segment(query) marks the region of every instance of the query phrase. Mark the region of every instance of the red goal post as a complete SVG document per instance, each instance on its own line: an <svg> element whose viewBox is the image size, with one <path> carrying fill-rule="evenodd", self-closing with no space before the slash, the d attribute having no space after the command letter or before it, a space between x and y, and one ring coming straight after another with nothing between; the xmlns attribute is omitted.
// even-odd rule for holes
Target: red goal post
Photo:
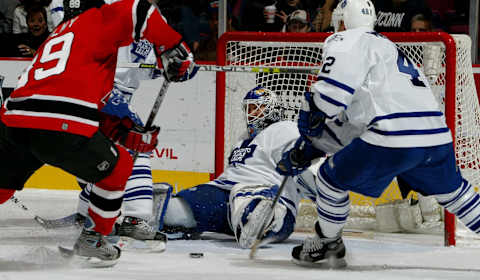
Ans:
<svg viewBox="0 0 480 280"><path fill-rule="evenodd" d="M451 130L457 155L457 163L473 185L480 183L480 159L478 158L480 149L480 122L478 118L480 112L471 69L469 37L465 35L452 35L442 32L425 32L423 33L382 33L400 47L409 58L429 74L430 83L440 103L442 103L448 126ZM215 177L222 173L231 148L244 128L241 123L244 123L243 114L240 109L242 97L248 90L259 84L274 90L279 95L287 110L292 112L289 116L294 119L299 106L299 99L305 90L315 79L314 75L301 74L259 73L217 72L216 120L215 129ZM232 65L255 66L279 66L320 68L321 62L321 51L322 43L332 33L275 33L253 32L227 32L220 37L217 46L217 65L224 66ZM445 245L455 245L455 217L446 211L444 223Z"/></svg>

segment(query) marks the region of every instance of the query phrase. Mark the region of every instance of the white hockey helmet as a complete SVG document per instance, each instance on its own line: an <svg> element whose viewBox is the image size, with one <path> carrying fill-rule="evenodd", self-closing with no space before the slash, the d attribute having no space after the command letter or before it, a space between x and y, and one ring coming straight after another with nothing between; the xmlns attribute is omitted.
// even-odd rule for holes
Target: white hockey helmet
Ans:
<svg viewBox="0 0 480 280"><path fill-rule="evenodd" d="M332 24L334 28L335 32L338 32L340 25L341 21L343 21L346 29L351 29L359 27L367 27L373 29L376 19L376 15L374 6L370 0L342 0L337 6L334 10L332 16Z"/></svg>
<svg viewBox="0 0 480 280"><path fill-rule="evenodd" d="M247 93L243 100L243 107L245 114L248 133L251 138L255 137L259 132L267 127L271 124L280 120L280 110L278 109L277 98L274 92L258 85Z"/></svg>

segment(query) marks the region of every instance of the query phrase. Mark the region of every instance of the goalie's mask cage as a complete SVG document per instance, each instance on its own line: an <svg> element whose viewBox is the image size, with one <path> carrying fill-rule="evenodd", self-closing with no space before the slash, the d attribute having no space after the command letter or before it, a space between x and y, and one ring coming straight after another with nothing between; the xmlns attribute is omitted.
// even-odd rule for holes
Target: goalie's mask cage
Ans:
<svg viewBox="0 0 480 280"><path fill-rule="evenodd" d="M255 137L260 132L271 124L280 120L281 118L277 103L275 94L271 91L261 86L257 86L248 92L243 100L243 107L245 114L248 135L251 138Z"/></svg>
<svg viewBox="0 0 480 280"><path fill-rule="evenodd" d="M103 0L64 0L63 2L64 12L64 16L63 21L65 21L75 17L86 11L91 8L95 8L94 7L98 8L105 4Z"/></svg>
<svg viewBox="0 0 480 280"><path fill-rule="evenodd" d="M383 34L396 44L411 61L420 67L427 77L434 94L444 113L454 141L457 163L463 175L474 186L480 186L480 109L473 77L470 51L471 41L467 35L452 35L442 32L427 32L407 33L397 32ZM257 72L246 73L242 72L217 72L217 88L215 138L215 176L221 174L226 166L232 147L246 131L244 119L246 114L241 105L246 92L257 86L261 86L275 93L282 115L282 120L296 120L304 93L316 79L316 75L293 71L285 72L263 71L259 68ZM274 67L303 68L307 67L317 71L321 68L323 42L332 33L275 33L253 32L226 32L219 39L217 49L217 65L228 66ZM366 215L375 214L376 205L400 199L399 188L393 184L378 199L350 193L352 213L360 211ZM446 213L443 221L439 221L440 225L445 224L446 245L455 245L457 233L463 238L467 231L460 228L455 231L455 220L453 215ZM307 221L310 217L302 218L302 208L295 224L300 225L303 220ZM317 219L312 215L312 220Z"/></svg>

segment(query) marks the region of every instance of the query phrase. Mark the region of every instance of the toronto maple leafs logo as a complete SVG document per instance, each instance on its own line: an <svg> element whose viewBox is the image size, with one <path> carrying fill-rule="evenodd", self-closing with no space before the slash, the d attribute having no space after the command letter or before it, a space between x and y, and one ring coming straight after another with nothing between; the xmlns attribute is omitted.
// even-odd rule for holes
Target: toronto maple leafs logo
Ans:
<svg viewBox="0 0 480 280"><path fill-rule="evenodd" d="M258 145L252 144L254 145L249 145L245 147L243 146L235 148L230 155L229 160L229 164L235 166L238 164L245 164L245 160L253 156L253 154L257 146Z"/></svg>

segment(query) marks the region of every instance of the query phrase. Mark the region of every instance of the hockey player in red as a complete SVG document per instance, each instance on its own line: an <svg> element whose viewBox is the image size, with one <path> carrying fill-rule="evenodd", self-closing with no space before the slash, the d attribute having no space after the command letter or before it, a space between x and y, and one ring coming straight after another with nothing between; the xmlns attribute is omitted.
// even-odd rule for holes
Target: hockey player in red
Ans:
<svg viewBox="0 0 480 280"><path fill-rule="evenodd" d="M76 255L97 258L104 261L116 262L120 255L120 250L108 244L102 236L110 233L120 210L125 185L133 164L131 156L124 147L134 150L154 150L159 128L139 128L130 121L113 119L99 112L102 108L113 86L118 48L130 44L133 40L146 39L153 44L160 63L164 67L166 78L172 81L182 81L190 78L195 74L193 56L179 34L170 27L157 9L146 0L123 0L107 5L97 0L74 1L80 4L79 14L65 15L65 20L57 26L37 52L30 65L22 74L15 90L2 106L0 113L0 152L2 156L0 167L0 204L12 197L14 190L21 190L29 177L45 163L58 167L88 182L95 183L90 196L89 216L84 229L74 247Z"/></svg>

